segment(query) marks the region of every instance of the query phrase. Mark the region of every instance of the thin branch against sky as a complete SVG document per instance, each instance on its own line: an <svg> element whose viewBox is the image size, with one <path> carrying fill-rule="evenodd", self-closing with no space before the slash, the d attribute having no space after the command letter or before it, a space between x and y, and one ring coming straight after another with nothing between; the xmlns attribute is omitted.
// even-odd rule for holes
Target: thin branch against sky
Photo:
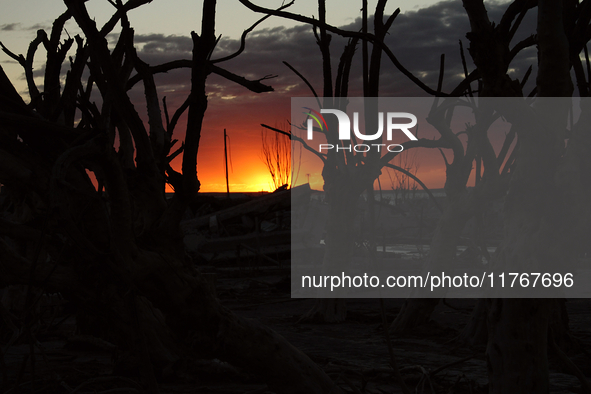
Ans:
<svg viewBox="0 0 591 394"><path fill-rule="evenodd" d="M219 146L219 136L226 127L233 137L235 149L233 159L249 166L236 166L235 180L245 184L256 185L256 190L267 189L269 175L257 155L261 150L259 123L273 124L289 118L289 98L309 94L300 81L281 62L288 61L309 78L313 84L317 84L315 56L309 56L316 47L309 27L300 24L291 28L284 28L289 22L281 18L274 17L268 19L247 37L246 50L240 60L226 63L230 70L256 78L271 74L280 76L267 81L276 91L255 97L241 87L231 85L212 74L208 89L209 107L204 126L207 131L203 137L203 149L198 165L204 189L218 185L225 190L223 165L216 169L211 163L219 162L223 151ZM407 68L428 84L435 86L436 82L430 80L438 71L431 68L431 53L437 59L441 53L447 53L446 83L451 84L456 75L464 75L460 66L457 39L467 32L467 20L461 2L453 1L423 9L419 12L407 12L420 3L389 1L388 14L400 5L403 11L394 24L395 34L386 37ZM198 2L183 0L154 0L145 7L129 12L130 22L134 25L138 54L142 60L151 65L162 64L174 58L190 58L189 31L200 31L201 16ZM11 11L0 14L0 40L14 53L26 53L29 43L36 35L36 29L45 28L48 32L51 24L65 8L61 0L31 1L19 3L14 0L6 0L5 5ZM247 10L236 0L218 1L216 31L223 36L216 50L216 58L235 51L238 42L235 38L261 16ZM167 96L170 111L174 111L186 97L186 86L189 76L180 71L156 75L163 96ZM355 31L354 19L360 16L360 0L327 1L327 22ZM380 87L380 95L407 96L420 95L394 67L384 60L384 85ZM0 63L20 92L27 91L22 67L0 51ZM99 25L105 22L113 7L105 0L92 0L86 3ZM318 3L314 0L297 0L289 11L313 17ZM442 187L437 183L433 183L440 173L428 159L422 158L421 172L432 174L425 180L431 187ZM35 59L35 72L40 89L43 83L42 66L45 54L41 45ZM281 0L252 0L261 6L276 7L281 6ZM530 64L525 58L516 69L515 76L520 78ZM143 93L139 88L129 94L132 100L143 103ZM73 21L66 23L69 36L79 33ZM492 19L496 20L502 7L488 8ZM370 9L375 6L376 1L368 1ZM343 40L335 35L333 41ZM176 138L184 138L181 132ZM137 106L141 112L143 104Z"/></svg>

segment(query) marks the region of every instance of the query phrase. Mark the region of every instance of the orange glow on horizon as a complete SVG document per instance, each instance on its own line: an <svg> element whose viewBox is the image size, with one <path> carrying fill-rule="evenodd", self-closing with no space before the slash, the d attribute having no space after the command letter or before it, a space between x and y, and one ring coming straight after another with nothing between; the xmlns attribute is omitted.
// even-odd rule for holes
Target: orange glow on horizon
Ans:
<svg viewBox="0 0 591 394"><path fill-rule="evenodd" d="M274 110L255 115L245 103L250 100L228 100L221 106L212 106L207 112L204 120L197 159L197 175L201 186L200 193L226 193L226 182L224 152L224 128L228 133L229 188L231 193L250 192L273 192L274 188L271 175L262 159L262 148L261 123L269 124L285 129L285 125L276 119L290 119L290 107L284 103L275 103ZM293 187L308 183L312 189L322 191L324 184L322 173L322 160L296 145L293 158L300 163L294 169ZM439 155L434 154L433 150L420 150L418 158L419 168L416 175L431 189L443 188L445 181L445 166ZM180 117L173 138L183 141L185 139L186 117ZM380 180L382 190L392 190L390 178L383 168ZM175 171L182 172L182 154L174 159L170 164ZM166 185L166 192L175 192L170 185ZM173 149L179 148L177 143Z"/></svg>
<svg viewBox="0 0 591 394"><path fill-rule="evenodd" d="M248 192L270 192L274 191L272 184L272 178L262 162L258 163L255 160L259 158L254 157L253 159L238 165L234 163L234 171L229 173L229 189L231 193ZM201 185L200 192L207 193L225 193L227 190L225 176L225 169L222 164L221 168L210 167L205 170L198 171L198 178ZM179 162L178 165L173 165L174 169L179 172L182 170ZM174 192L170 185L166 184L166 192Z"/></svg>
<svg viewBox="0 0 591 394"><path fill-rule="evenodd" d="M240 133L233 130L232 137L241 144L233 142L229 154L229 166L228 173L230 193L249 192L270 192L274 191L271 175L261 159L260 146L260 137L255 133ZM197 161L198 178L201 185L200 192L207 193L226 193L226 182L223 139L223 128L219 136L209 143L206 139L200 148ZM181 172L182 162L182 154L170 163L172 167L176 172ZM172 186L166 185L166 192L173 192ZM242 141L246 137L246 142Z"/></svg>
<svg viewBox="0 0 591 394"><path fill-rule="evenodd" d="M256 149L246 149L231 157L232 164L229 171L229 188L231 193L250 192L273 192L274 188L271 175L260 157L260 152ZM207 193L226 193L225 168L223 154L223 143L198 155L198 178L201 184L200 192ZM322 176L322 163L315 158L310 161L304 160L298 171L294 176L293 187L308 183L313 190L323 190L324 180ZM443 188L445 181L445 168L429 165L425 165L415 174L431 189ZM389 190L393 187L385 168L380 177L381 186L383 190ZM178 156L171 164L175 171L181 172L182 156ZM166 184L166 192L174 192L171 186ZM473 173L468 185L474 185ZM379 187L376 181L376 189Z"/></svg>

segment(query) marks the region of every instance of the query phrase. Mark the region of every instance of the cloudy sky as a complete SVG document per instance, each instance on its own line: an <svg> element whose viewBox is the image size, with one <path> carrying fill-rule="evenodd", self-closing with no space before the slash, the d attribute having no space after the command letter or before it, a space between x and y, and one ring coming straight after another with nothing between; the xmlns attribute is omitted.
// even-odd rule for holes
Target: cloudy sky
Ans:
<svg viewBox="0 0 591 394"><path fill-rule="evenodd" d="M223 151L223 128L227 129L231 143L232 171L230 175L231 190L248 191L269 190L270 178L261 159L261 123L280 125L290 118L290 97L310 96L309 90L282 62L287 61L303 74L321 92L320 54L310 27L278 18L270 18L249 35L245 52L237 58L219 65L231 71L251 79L258 79L268 75L278 76L265 82L275 88L273 93L254 94L213 74L208 80L209 103L198 161L198 171L203 191L225 190ZM470 24L459 0L439 2L424 1L392 1L386 10L389 15L398 6L402 11L391 28L386 42L403 65L429 86L436 88L440 54L446 55L444 91L449 91L460 81L463 74L460 59L459 40L468 48L465 36ZM130 21L135 30L135 40L139 56L151 66L172 60L191 58L190 30L200 31L200 2L192 0L155 0L130 14ZM3 0L4 11L0 16L0 40L15 53L26 53L28 42L35 37L37 28L49 29L52 22L66 7L58 0ZM261 16L243 7L237 0L219 0L218 4L216 30L222 37L212 57L217 58L233 52L238 46L240 33ZM384 57L382 61L380 96L406 97L427 96L424 92L411 83ZM360 28L360 0L327 0L327 22L345 29L356 31ZM186 71L175 71L156 77L160 95L166 97L171 112L185 100L191 79ZM443 187L442 164L440 153L420 152L420 176L431 187ZM17 87L26 97L23 71L5 53L0 53L0 63ZM530 48L516 58L510 70L511 77L521 79L529 65L536 66L535 49ZM92 0L86 3L90 12L100 26L111 14L113 9L106 0ZM309 16L317 16L316 0L298 0L288 11ZM350 96L360 95L361 83L359 50L352 71ZM527 16L512 44L535 32L535 14ZM503 2L485 2L491 20L498 22L506 6ZM346 40L334 36L331 48L335 68ZM130 93L139 113L144 114L141 88L136 88ZM283 2L274 0L254 0L256 4L268 7L278 7ZM37 55L36 72L41 76L44 53L40 50ZM314 187L322 188L321 176L312 174L310 179ZM80 32L71 20L65 27L71 36ZM184 124L180 123L175 138L182 138ZM467 52L469 72L474 68ZM369 1L370 9L377 1ZM303 168L302 174L312 172Z"/></svg>

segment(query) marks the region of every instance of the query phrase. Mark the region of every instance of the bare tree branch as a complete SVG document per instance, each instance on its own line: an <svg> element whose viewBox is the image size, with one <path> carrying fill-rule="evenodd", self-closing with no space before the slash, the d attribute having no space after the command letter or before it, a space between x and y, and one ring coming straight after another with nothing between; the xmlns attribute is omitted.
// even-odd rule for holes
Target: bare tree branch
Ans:
<svg viewBox="0 0 591 394"><path fill-rule="evenodd" d="M419 184L432 200L435 205L440 212L443 212L443 210L430 190L420 179L410 172L398 166L388 163L387 163L383 166L393 169L402 173L409 177Z"/></svg>
<svg viewBox="0 0 591 394"><path fill-rule="evenodd" d="M314 96L314 97L318 99L318 96L315 90L308 80L305 77L286 61L282 62L299 77L308 87L311 91ZM320 103L318 101L319 107L321 107Z"/></svg>
<svg viewBox="0 0 591 394"><path fill-rule="evenodd" d="M376 40L374 35L369 33L365 34L361 32L352 32L343 30L322 22L313 18L310 18L288 12L270 9L258 6L247 0L239 0L243 5L256 12L274 15L315 26L345 37L355 37L363 40L367 40L381 46L383 50L395 66L406 76L418 86L426 92L432 95L436 95L436 91L428 87L401 64L393 53L383 42ZM442 93L441 96L448 96L448 94Z"/></svg>
<svg viewBox="0 0 591 394"><path fill-rule="evenodd" d="M274 89L271 87L260 83L260 81L271 78L269 76L256 80L252 81L232 73L218 66L213 65L209 65L210 71L242 86L256 93L270 92ZM175 69L184 68L193 68L193 61L186 59L182 59L155 66L150 67L151 74L164 73ZM126 89L128 90L132 88L135 84L141 80L141 76L137 74L127 81Z"/></svg>
<svg viewBox="0 0 591 394"><path fill-rule="evenodd" d="M17 91L8 78L5 72L0 65L0 98L6 101L4 108L10 108L8 104L12 107L16 106L26 110L26 105L21 97ZM0 41L0 46L3 50L7 50L2 44Z"/></svg>
<svg viewBox="0 0 591 394"><path fill-rule="evenodd" d="M363 97L370 97L372 96L368 93L369 81L369 65L368 44L368 40L362 40L362 77ZM368 31L368 7L367 0L362 0L362 30L361 30L364 35L367 35Z"/></svg>
<svg viewBox="0 0 591 394"><path fill-rule="evenodd" d="M442 138L430 140L430 139L419 138L418 140L407 141L401 144L403 146L404 150L414 148L446 148L451 149L451 144L446 140ZM389 162L397 156L399 152L389 152L380 158L380 165L383 166Z"/></svg>
<svg viewBox="0 0 591 394"><path fill-rule="evenodd" d="M444 76L445 64L445 54L441 54L440 59L440 66L437 89L438 95L438 96L441 94Z"/></svg>
<svg viewBox="0 0 591 394"><path fill-rule="evenodd" d="M273 92L271 91L275 90L270 86L265 85L260 82L263 80L269 79L277 77L273 75L269 75L262 78L258 80L250 81L243 77L237 75L215 65L211 65L211 72L216 74L240 85L255 93Z"/></svg>
<svg viewBox="0 0 591 394"><path fill-rule="evenodd" d="M510 43L528 10L537 6L537 0L514 0L507 8L500 21L498 26L498 30L508 45Z"/></svg>
<svg viewBox="0 0 591 394"><path fill-rule="evenodd" d="M326 161L326 155L322 154L319 152L310 147L306 142L306 141L299 137L291 133L288 133L279 129L263 124L261 124L261 126L270 130L289 136L291 140L294 140L299 142L303 145L305 149L313 153L325 163Z"/></svg>
<svg viewBox="0 0 591 394"><path fill-rule="evenodd" d="M83 71L84 71L89 54L87 49L84 45L83 39L79 36L75 37L77 45L75 60L70 60L71 65L66 77L66 79L59 104L56 110L56 114L63 111L64 119L64 124L69 127L74 127L76 109L77 91L82 87L81 83Z"/></svg>
<svg viewBox="0 0 591 394"><path fill-rule="evenodd" d="M525 48L533 46L537 44L537 40L536 36L532 35L524 39L518 43L511 49L509 61L512 61L519 52Z"/></svg>
<svg viewBox="0 0 591 394"><path fill-rule="evenodd" d="M266 15L260 19L252 25L242 33L240 41L240 46L238 50L232 54L219 59L215 59L210 62L213 64L218 63L230 60L236 57L241 54L244 50L246 45L246 39L247 35L251 32L261 23L267 19L271 17L271 15ZM294 4L295 0L293 0L286 4L285 4L278 8L278 10L282 10L287 8Z"/></svg>
<svg viewBox="0 0 591 394"><path fill-rule="evenodd" d="M524 75L520 84L522 89L523 89L529 78L529 77L531 74L533 68L530 64L530 67L527 69L525 74Z"/></svg>
<svg viewBox="0 0 591 394"><path fill-rule="evenodd" d="M539 67L537 80L538 96L543 97L570 97L572 93L573 87L570 76L569 45L564 29L562 18L562 2L540 1L538 7L538 25Z"/></svg>
<svg viewBox="0 0 591 394"><path fill-rule="evenodd" d="M44 92L42 112L46 117L51 118L56 109L59 105L60 97L60 70L66 55L75 40L71 38L65 40L60 47L60 38L65 22L72 17L68 9L54 21L50 35L50 40L44 40L47 53L46 59L44 81Z"/></svg>
<svg viewBox="0 0 591 394"><path fill-rule="evenodd" d="M503 163L509 151L510 147L513 142L515 138L516 134L515 129L514 131L513 126L506 136L501 149L497 157L497 165L500 167Z"/></svg>
<svg viewBox="0 0 591 394"><path fill-rule="evenodd" d="M325 0L318 0L319 25L313 27L318 27L320 32L319 38L317 38L317 43L319 46L322 57L323 90L323 97L332 97L333 95L331 58L330 51L331 36L327 34L326 21L326 15Z"/></svg>
<svg viewBox="0 0 591 394"><path fill-rule="evenodd" d="M117 24L120 19L129 11L151 2L153 0L129 0L121 7L117 7L117 11L104 26L100 29L100 35L105 38L113 29Z"/></svg>
<svg viewBox="0 0 591 394"><path fill-rule="evenodd" d="M342 54L340 59L335 82L335 99L339 97L344 98L348 97L348 89L350 76L350 72L353 58L357 44L358 40L356 39L350 39L348 44L345 47ZM343 107L340 103L336 107Z"/></svg>
<svg viewBox="0 0 591 394"><path fill-rule="evenodd" d="M138 71L138 74L143 75L144 87L144 92L146 99L146 103L148 115L148 120L150 128L149 134L155 156L162 173L164 173L165 167L163 167L166 155L170 146L170 134L165 131L162 121L161 109L160 108L156 86L153 75L150 71L150 67L138 57L135 48L129 51L133 53L135 66Z"/></svg>
<svg viewBox="0 0 591 394"><path fill-rule="evenodd" d="M262 148L261 150L262 154L261 158L268 170L272 179L274 191L285 185L289 186L291 177L291 153L292 149L291 136L287 133L274 132L272 136L269 136L268 129L264 127L261 131Z"/></svg>
<svg viewBox="0 0 591 394"><path fill-rule="evenodd" d="M208 65L211 54L216 44L215 31L215 24L216 0L205 0L203 4L201 36L191 31L191 37L193 42L191 76L191 91L188 99L189 101L185 142L185 148L182 163L183 189L184 197L193 197L197 195L200 185L197 176L197 157L202 129L203 120L208 102L206 92L206 80L210 72Z"/></svg>
<svg viewBox="0 0 591 394"><path fill-rule="evenodd" d="M166 101L166 96L163 96L162 101L165 118L166 126L166 130L168 131L170 127L170 121L168 109Z"/></svg>
<svg viewBox="0 0 591 394"><path fill-rule="evenodd" d="M469 76L464 50L462 42L462 40L459 40L460 52L462 65L464 73L464 81L468 80ZM468 83L468 95L473 98L473 94L470 83Z"/></svg>
<svg viewBox="0 0 591 394"><path fill-rule="evenodd" d="M95 50L91 52L92 63L100 64L100 67L104 76L103 96L111 98L115 106L121 109L119 112L122 118L128 125L135 142L137 150L136 160L139 167L151 174L156 174L158 171L154 160L154 156L147 133L142 121L122 86L120 85L118 75L112 62L105 38L97 31L95 22L91 20L83 3L72 0L65 0L66 5L71 11L78 24L84 32L90 45L94 47Z"/></svg>
<svg viewBox="0 0 591 394"><path fill-rule="evenodd" d="M189 98L188 96L187 98L179 108L174 113L169 125L167 129L168 134L172 137L175 128L178 121L180 117L188 107L190 103Z"/></svg>

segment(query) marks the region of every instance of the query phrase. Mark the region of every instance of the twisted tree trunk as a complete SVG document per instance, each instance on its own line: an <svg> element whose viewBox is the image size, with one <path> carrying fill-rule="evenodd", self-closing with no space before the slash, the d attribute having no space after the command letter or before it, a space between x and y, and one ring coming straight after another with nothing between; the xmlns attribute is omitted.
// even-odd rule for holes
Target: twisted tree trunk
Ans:
<svg viewBox="0 0 591 394"><path fill-rule="evenodd" d="M80 329L112 342L139 360L139 378L147 393L159 391L153 375L183 356L218 358L263 376L273 391L280 393L342 393L316 364L277 333L259 323L236 316L215 298L208 283L195 268L186 254L180 229L180 218L200 188L195 169L203 119L207 107L206 80L210 72L216 72L254 91L273 90L259 81L248 81L213 65L210 58L216 43L214 31L215 0L204 1L201 34L192 33L194 47L192 60L151 67L140 60L133 45L133 33L125 12L150 1L117 2L118 10L102 29L98 29L82 2L65 0L68 9L54 24L50 39L46 46L52 67L46 67L46 88L55 87L60 68L52 63L64 61L65 53L59 39L65 21L73 16L86 38L77 37L78 52L60 98L60 88L43 96L30 80L31 104L26 106L0 67L0 178L7 200L0 218L0 285L23 284L62 294L74 307ZM164 125L153 74L177 67L192 67L192 88L187 102ZM147 129L126 92L139 81L143 81L149 124ZM189 115L185 144L171 154L173 128L178 118L188 107ZM106 36L119 21L123 27L114 50L109 50ZM178 173L169 166L170 161L184 150L183 173ZM103 102L100 110L89 99L95 84ZM175 187L175 196L167 201L164 191L167 182ZM86 85L81 79L86 66L91 76ZM28 75L33 63L22 61Z"/></svg>
<svg viewBox="0 0 591 394"><path fill-rule="evenodd" d="M470 213L466 208L466 193L464 192L462 196L457 196L456 201L451 198L440 219L437 226L430 245L429 254L426 260L425 265L427 269L433 271L453 266L456 259L456 249L462 232L466 224L470 217ZM441 297L441 292L428 293L429 298L412 298L406 299L400 311L395 319L390 326L390 330L394 333L400 333L405 332L428 322L435 307L439 304Z"/></svg>
<svg viewBox="0 0 591 394"><path fill-rule="evenodd" d="M539 0L538 5L538 24L539 70L537 81L538 96L542 97L535 106L539 115L535 118L523 120L514 108L501 110L511 119L525 124L521 127L519 156L517 166L512 178L505 205L505 233L503 242L499 247L495 269L510 269L520 273L533 269L545 271L557 266L554 262L575 257L564 242L574 230L571 223L564 222L559 213L566 201L561 201L561 191L555 181L555 177L560 171L564 146L563 131L567 126L568 106L544 101L543 97L571 97L573 86L570 78L569 45L564 31L563 18L563 3L556 0ZM548 362L547 358L548 326L552 300L546 299L492 299L489 306L487 360L489 372L489 393L521 392L536 393L547 393L549 389ZM552 114L552 119L539 119L545 114ZM574 184L563 186L570 190Z"/></svg>

